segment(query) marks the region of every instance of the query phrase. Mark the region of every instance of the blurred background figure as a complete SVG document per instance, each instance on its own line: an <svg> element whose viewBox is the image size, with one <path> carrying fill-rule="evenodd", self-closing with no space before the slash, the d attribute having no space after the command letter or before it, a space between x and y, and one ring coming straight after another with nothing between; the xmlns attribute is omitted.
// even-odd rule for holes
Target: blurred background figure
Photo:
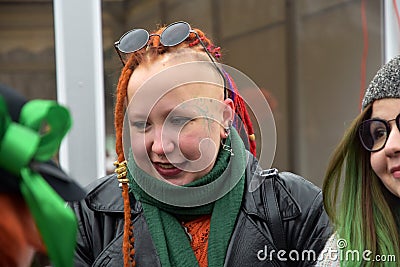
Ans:
<svg viewBox="0 0 400 267"><path fill-rule="evenodd" d="M36 100L28 101L14 90L0 83L0 208L2 215L0 222L0 267L20 267L31 266L35 253L47 255L52 265L56 267L72 267L73 250L75 246L76 220L71 210L65 205L65 201L82 199L86 193L54 163L53 159L64 136L71 127L71 120L69 112L66 108L59 105L54 101L46 100Z"/></svg>

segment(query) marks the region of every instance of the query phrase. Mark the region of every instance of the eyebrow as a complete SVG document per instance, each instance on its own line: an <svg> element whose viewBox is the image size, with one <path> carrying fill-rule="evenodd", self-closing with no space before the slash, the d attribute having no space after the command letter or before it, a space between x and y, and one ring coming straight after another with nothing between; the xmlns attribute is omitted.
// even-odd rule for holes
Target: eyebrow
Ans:
<svg viewBox="0 0 400 267"><path fill-rule="evenodd" d="M389 120L379 117L372 117L369 119L376 119L383 120L387 122L392 121L396 119L398 115L397 114L394 118L388 119Z"/></svg>
<svg viewBox="0 0 400 267"><path fill-rule="evenodd" d="M196 112L196 109L192 108L193 107L189 105L185 107L180 106L166 109L161 111L162 112L158 114L159 117L166 118L170 115L174 116L175 115L189 115L194 116L198 115L198 112ZM149 117L150 113L144 113L137 109L135 109L128 113L128 118L130 119L134 118L136 120L147 120Z"/></svg>

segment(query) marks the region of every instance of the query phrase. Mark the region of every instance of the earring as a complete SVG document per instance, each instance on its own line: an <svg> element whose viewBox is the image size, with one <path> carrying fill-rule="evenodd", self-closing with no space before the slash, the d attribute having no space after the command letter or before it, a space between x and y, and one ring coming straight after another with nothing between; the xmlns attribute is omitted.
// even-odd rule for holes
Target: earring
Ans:
<svg viewBox="0 0 400 267"><path fill-rule="evenodd" d="M234 155L232 147L223 143L221 139L221 141L222 149L229 152L231 156L235 156Z"/></svg>
<svg viewBox="0 0 400 267"><path fill-rule="evenodd" d="M225 127L224 129L225 133L225 137L228 137L230 133L230 127Z"/></svg>
<svg viewBox="0 0 400 267"><path fill-rule="evenodd" d="M229 125L224 128L225 133L225 137L228 137L230 133L230 129L232 125L232 120L229 120L228 124Z"/></svg>

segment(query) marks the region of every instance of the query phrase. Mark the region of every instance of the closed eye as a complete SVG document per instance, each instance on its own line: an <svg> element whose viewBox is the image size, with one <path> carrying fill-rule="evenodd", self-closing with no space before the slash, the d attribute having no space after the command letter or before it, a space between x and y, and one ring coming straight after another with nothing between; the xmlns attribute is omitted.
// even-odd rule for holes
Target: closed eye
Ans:
<svg viewBox="0 0 400 267"><path fill-rule="evenodd" d="M187 123L193 119L189 117L175 116L170 119L170 123L176 126L182 126L186 124Z"/></svg>

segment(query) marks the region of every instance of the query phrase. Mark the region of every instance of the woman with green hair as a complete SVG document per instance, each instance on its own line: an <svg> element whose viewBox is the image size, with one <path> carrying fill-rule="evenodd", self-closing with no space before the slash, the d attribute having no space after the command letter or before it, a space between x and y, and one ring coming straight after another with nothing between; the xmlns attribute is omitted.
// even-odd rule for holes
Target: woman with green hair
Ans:
<svg viewBox="0 0 400 267"><path fill-rule="evenodd" d="M328 214L335 226L336 234L330 238L321 256L319 266L398 266L400 259L400 240L399 236L400 216L399 208L400 199L400 55L391 60L379 70L367 89L362 104L362 111L354 120L334 152L327 170L323 186L324 204Z"/></svg>

